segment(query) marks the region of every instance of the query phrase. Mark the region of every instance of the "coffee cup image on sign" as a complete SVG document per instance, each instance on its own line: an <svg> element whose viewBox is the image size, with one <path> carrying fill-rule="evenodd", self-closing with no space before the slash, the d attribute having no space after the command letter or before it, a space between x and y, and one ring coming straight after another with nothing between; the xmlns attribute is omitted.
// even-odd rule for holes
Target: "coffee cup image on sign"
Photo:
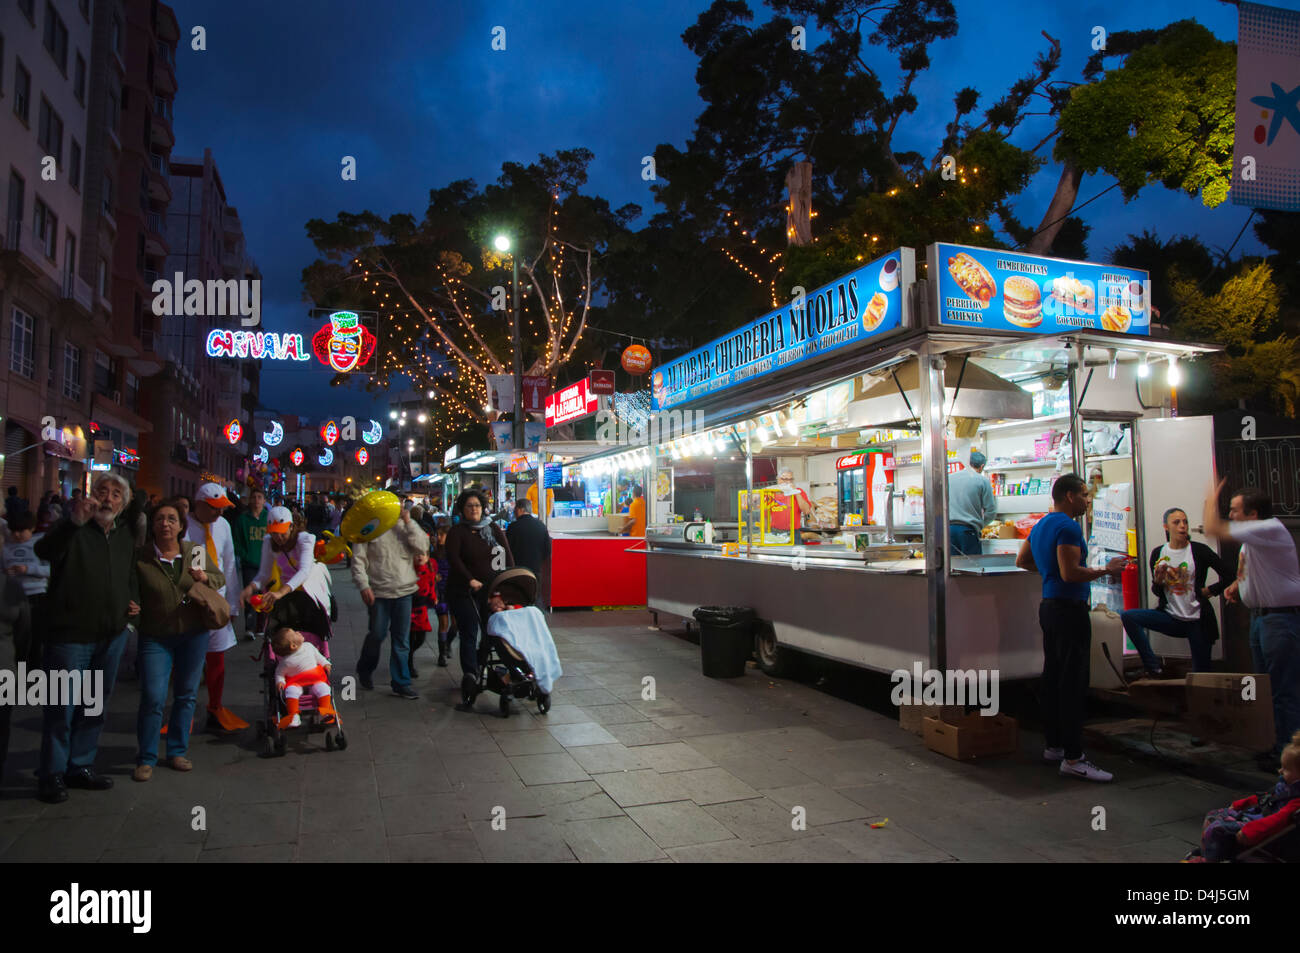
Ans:
<svg viewBox="0 0 1300 953"><path fill-rule="evenodd" d="M890 258L883 265L879 278L879 282L881 289L887 292L891 291L898 287L899 283L899 264L897 259Z"/></svg>
<svg viewBox="0 0 1300 953"><path fill-rule="evenodd" d="M869 301L863 315L863 324L866 331L872 331L879 327L885 318L888 308L888 299L884 293L876 293Z"/></svg>
<svg viewBox="0 0 1300 953"><path fill-rule="evenodd" d="M1040 326L1042 319L1042 297L1038 284L1032 279L1024 276L1016 275L1005 279L1002 292L1005 318L1011 323L1020 327L1030 328Z"/></svg>

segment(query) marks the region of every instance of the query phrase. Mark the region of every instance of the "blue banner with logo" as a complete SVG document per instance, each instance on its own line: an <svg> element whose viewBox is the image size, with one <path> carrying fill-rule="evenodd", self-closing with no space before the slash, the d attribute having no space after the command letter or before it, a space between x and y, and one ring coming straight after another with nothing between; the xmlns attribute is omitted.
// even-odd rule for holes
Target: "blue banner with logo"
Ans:
<svg viewBox="0 0 1300 953"><path fill-rule="evenodd" d="M912 249L899 249L747 324L728 335L661 366L652 375L652 399L654 410L662 410L704 397L826 354L858 345L903 325L904 289L914 280L914 259Z"/></svg>
<svg viewBox="0 0 1300 953"><path fill-rule="evenodd" d="M929 250L929 278L937 290L937 324L993 330L1029 331L1037 333L1095 330L1144 335L1150 332L1150 273L1137 269L1064 260L984 248L938 243Z"/></svg>

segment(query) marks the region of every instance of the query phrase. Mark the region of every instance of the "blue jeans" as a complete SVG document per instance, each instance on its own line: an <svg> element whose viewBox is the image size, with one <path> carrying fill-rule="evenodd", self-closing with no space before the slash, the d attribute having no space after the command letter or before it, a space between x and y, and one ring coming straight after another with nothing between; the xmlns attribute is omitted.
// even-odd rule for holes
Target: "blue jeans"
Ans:
<svg viewBox="0 0 1300 953"><path fill-rule="evenodd" d="M1276 750L1280 752L1300 727L1300 614L1273 613L1254 617L1251 624L1250 641L1255 671L1269 674L1273 701L1276 737Z"/></svg>
<svg viewBox="0 0 1300 953"><path fill-rule="evenodd" d="M65 699L63 704L48 704L44 710L39 776L44 779L76 770L93 768L99 738L106 716L108 702L116 682L119 664L128 639L130 629L124 629L120 634L106 641L95 643L47 643L44 652L44 668L48 671L81 671L84 679L93 678L92 672L102 671L103 687L99 715L88 715L84 705L73 705L71 699Z"/></svg>
<svg viewBox="0 0 1300 953"><path fill-rule="evenodd" d="M1146 630L1151 629L1166 635L1188 640L1193 660L1193 671L1206 672L1211 669L1211 645L1205 639L1201 621L1188 621L1177 619L1164 610L1135 609L1125 611L1120 615L1123 627L1139 654L1146 669L1153 671L1161 668L1159 660L1151 649L1149 638Z"/></svg>
<svg viewBox="0 0 1300 953"><path fill-rule="evenodd" d="M358 674L369 677L378 666L380 649L386 637L391 633L390 658L389 663L392 688L409 688L411 681L409 662L410 649L409 640L412 609L412 595L386 599L376 597L373 605L370 609L370 627L363 645L357 668Z"/></svg>
<svg viewBox="0 0 1300 953"><path fill-rule="evenodd" d="M950 547L953 555L982 555L982 549L979 532L966 524L956 523L950 523L949 529L950 539Z"/></svg>
<svg viewBox="0 0 1300 953"><path fill-rule="evenodd" d="M158 743L170 676L173 684L173 702L166 743L166 755L168 759L187 754L192 719L196 705L197 688L208 645L208 632L200 632L160 639L140 638L140 668L141 696L137 715L138 765L153 765L157 763Z"/></svg>

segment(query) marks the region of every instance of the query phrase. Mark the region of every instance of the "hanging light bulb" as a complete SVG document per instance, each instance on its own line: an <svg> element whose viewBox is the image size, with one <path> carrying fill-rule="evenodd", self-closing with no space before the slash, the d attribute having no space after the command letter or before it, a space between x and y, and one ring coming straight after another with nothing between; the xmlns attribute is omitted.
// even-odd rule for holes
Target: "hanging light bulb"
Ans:
<svg viewBox="0 0 1300 953"><path fill-rule="evenodd" d="M1137 370L1138 377L1143 379L1148 378L1150 374L1149 357L1144 354L1142 361Z"/></svg>
<svg viewBox="0 0 1300 953"><path fill-rule="evenodd" d="M1109 353L1110 357L1108 372L1109 379L1113 380L1117 378L1118 362L1118 351L1112 348Z"/></svg>
<svg viewBox="0 0 1300 953"><path fill-rule="evenodd" d="M769 438L767 428L761 424L757 427L756 434L756 438L760 444L764 444L768 442Z"/></svg>
<svg viewBox="0 0 1300 953"><path fill-rule="evenodd" d="M785 437L782 427L780 411L770 415L770 419L773 427L778 437Z"/></svg>
<svg viewBox="0 0 1300 953"><path fill-rule="evenodd" d="M721 431L716 431L713 437L714 446L719 454L725 452L726 446Z"/></svg>
<svg viewBox="0 0 1300 953"><path fill-rule="evenodd" d="M1170 387L1176 388L1181 382L1182 376L1177 357L1175 356L1170 356L1167 377L1167 381Z"/></svg>

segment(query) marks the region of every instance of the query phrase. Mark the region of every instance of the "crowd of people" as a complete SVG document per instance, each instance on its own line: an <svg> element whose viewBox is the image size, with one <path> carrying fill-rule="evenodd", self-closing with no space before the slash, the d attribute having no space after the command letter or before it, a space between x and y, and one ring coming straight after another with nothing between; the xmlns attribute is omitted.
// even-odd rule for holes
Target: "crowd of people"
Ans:
<svg viewBox="0 0 1300 953"><path fill-rule="evenodd" d="M339 612L328 567L317 561L317 544L327 531L336 534L352 500L310 493L302 505L252 488L241 501L217 483L202 484L193 498L148 498L115 474L101 474L88 495L75 490L66 501L47 493L36 514L11 486L0 523L4 572L0 595L0 668L28 667L84 673L101 680L100 703L92 709L85 698L63 698L43 709L37 796L48 804L64 802L72 789L106 790L113 780L95 769L107 702L121 676L139 680L134 781L147 782L159 764L184 773L194 769L187 752L197 719L200 683L206 690L206 731L230 735L250 725L225 705L226 654L237 642L235 623L241 618L245 638L255 638L257 611L277 620L274 643L292 672L276 679L293 719L303 690L312 691L322 715L333 717L327 680L303 631L328 640ZM416 653L436 632L437 666L448 666L456 638L464 680L477 678L480 621L487 617L487 586L497 573L516 564L515 553L537 574L550 554L550 538L527 499L512 500L513 512L491 514L488 493L474 486L459 495L449 513L403 499L400 519L390 531L351 548L347 564L369 614L368 631L354 670L361 688L371 689L384 641L389 641L389 685L397 698L415 699ZM0 707L0 777L7 757L12 705Z"/></svg>

